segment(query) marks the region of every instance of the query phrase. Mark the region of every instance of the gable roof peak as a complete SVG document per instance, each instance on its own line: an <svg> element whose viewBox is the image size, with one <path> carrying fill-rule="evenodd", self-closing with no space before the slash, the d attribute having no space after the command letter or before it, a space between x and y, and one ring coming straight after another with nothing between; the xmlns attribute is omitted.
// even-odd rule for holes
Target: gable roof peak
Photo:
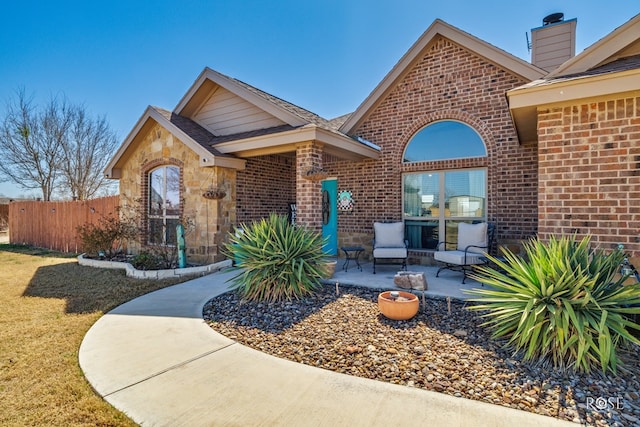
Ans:
<svg viewBox="0 0 640 427"><path fill-rule="evenodd" d="M195 122L188 118L162 108L149 105L138 120L133 128L118 149L104 170L105 177L119 179L121 172L119 163L127 152L144 133L143 129L149 129L148 124L154 122L161 126L177 138L199 156L201 166L221 166L234 168L240 170L244 169L245 161L241 159L221 153L208 143L215 137L211 133Z"/></svg>
<svg viewBox="0 0 640 427"><path fill-rule="evenodd" d="M384 97L389 90L408 73L411 67L424 51L436 38L441 36L451 41L528 80L535 80L544 76L547 72L515 56L452 25L440 19L436 19L401 58L385 77L341 127L340 131L348 134L354 131L357 127Z"/></svg>
<svg viewBox="0 0 640 427"><path fill-rule="evenodd" d="M295 127L313 123L324 127L328 127L328 121L320 116L308 110L255 87L241 80L226 75L209 67L205 67L193 84L173 110L178 114L191 117L200 104L199 95L210 90L211 84L219 86L288 124Z"/></svg>

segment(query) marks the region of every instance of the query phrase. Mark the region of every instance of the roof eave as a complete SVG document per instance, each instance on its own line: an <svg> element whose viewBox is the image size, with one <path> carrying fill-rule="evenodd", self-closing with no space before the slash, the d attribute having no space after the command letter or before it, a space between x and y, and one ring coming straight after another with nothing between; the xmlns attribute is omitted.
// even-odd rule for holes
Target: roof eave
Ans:
<svg viewBox="0 0 640 427"><path fill-rule="evenodd" d="M640 68L618 72L589 76L530 86L523 86L507 91L510 108L519 108L559 103L580 99L608 96L618 93L640 90Z"/></svg>
<svg viewBox="0 0 640 427"><path fill-rule="evenodd" d="M122 143L107 165L104 170L104 177L111 179L120 179L120 171L116 166L135 138L140 132L149 119L150 117L149 113L153 108L150 106L147 107L134 126Z"/></svg>
<svg viewBox="0 0 640 427"><path fill-rule="evenodd" d="M218 85L267 112L271 114L275 117L292 126L303 126L309 122L295 114L270 102L242 86L232 79L210 68L206 67L201 73L186 93L175 107L174 112L181 115L190 102L205 83L208 80ZM187 113L187 117L191 116Z"/></svg>
<svg viewBox="0 0 640 427"><path fill-rule="evenodd" d="M527 87L523 86L507 91L507 96L509 107L521 143L537 140L537 111L538 107L568 103L578 100L586 100L590 99L599 100L614 97L622 93L640 91L640 69L626 71L593 76L589 76Z"/></svg>
<svg viewBox="0 0 640 427"><path fill-rule="evenodd" d="M602 63L630 44L637 40L640 33L640 13L622 25L611 32L606 36L589 46L584 51L565 62L546 76L547 78L551 78L584 72Z"/></svg>
<svg viewBox="0 0 640 427"><path fill-rule="evenodd" d="M421 52L439 35L448 39L486 58L490 61L509 69L514 73L528 80L534 80L546 75L545 71L492 45L437 18L432 24L412 46L364 101L339 129L343 133L349 134L353 131L383 97L388 90L409 71L409 67L417 60Z"/></svg>
<svg viewBox="0 0 640 427"><path fill-rule="evenodd" d="M366 144L341 134L313 125L309 125L292 130L270 135L247 138L216 144L215 148L222 153L236 155L241 157L259 155L270 153L281 153L293 151L296 145L304 142L313 141L323 144L325 152L350 160L377 159L380 155L380 149L370 144Z"/></svg>
<svg viewBox="0 0 640 427"><path fill-rule="evenodd" d="M121 175L120 169L117 167L119 162L148 121L152 120L169 131L174 136L180 140L199 156L199 162L200 166L205 167L219 166L241 170L245 169L245 161L242 159L224 156L217 156L195 141L187 134L170 121L150 105L145 111L119 148L105 169L104 173L106 178L119 179Z"/></svg>

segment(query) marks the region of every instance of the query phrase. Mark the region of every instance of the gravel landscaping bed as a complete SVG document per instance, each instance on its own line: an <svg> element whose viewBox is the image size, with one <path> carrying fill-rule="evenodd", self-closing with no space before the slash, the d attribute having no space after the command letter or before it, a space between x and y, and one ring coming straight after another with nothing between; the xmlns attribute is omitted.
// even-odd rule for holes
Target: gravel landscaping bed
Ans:
<svg viewBox="0 0 640 427"><path fill-rule="evenodd" d="M315 295L304 300L278 303L241 302L235 293L227 293L213 299L204 306L203 315L213 329L240 343L269 354L301 363L346 374L449 394L455 396L501 405L589 425L606 426L636 426L640 424L640 371L637 364L640 349L634 347L623 354L627 369L616 377L603 377L600 373L564 375L545 367L523 362L519 357L502 349L501 344L491 339L489 331L479 325L484 321L459 302L427 298L418 315L409 321L389 321L378 312L376 290L354 287L340 287L338 296L334 286L325 286Z"/></svg>

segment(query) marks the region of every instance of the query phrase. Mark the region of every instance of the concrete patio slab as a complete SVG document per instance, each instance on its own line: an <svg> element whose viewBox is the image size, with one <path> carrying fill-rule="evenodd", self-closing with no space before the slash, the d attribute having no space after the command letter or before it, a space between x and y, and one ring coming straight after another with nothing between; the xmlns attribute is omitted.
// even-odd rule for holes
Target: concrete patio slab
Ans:
<svg viewBox="0 0 640 427"><path fill-rule="evenodd" d="M385 290L392 289L397 289L394 284L394 276L399 271L399 266L391 265L380 265L376 266L377 273L373 274L372 263L362 263L362 272L351 262L347 271L342 270L344 259L338 259L335 273L331 279L323 280L325 284L353 285ZM423 272L427 281L428 288L424 295L434 298L450 298L462 300L470 297L463 291L483 287L481 283L468 278L465 284L461 284L463 277L462 273L444 270L440 273L440 277L435 277L439 267L418 265L409 265L406 271Z"/></svg>

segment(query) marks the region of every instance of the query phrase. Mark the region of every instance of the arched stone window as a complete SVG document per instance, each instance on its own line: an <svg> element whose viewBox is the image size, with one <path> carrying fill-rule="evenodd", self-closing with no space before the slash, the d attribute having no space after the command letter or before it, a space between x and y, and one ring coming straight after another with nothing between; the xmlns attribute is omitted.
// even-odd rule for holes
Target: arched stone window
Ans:
<svg viewBox="0 0 640 427"><path fill-rule="evenodd" d="M172 165L157 167L148 173L147 215L148 223L148 243L154 245L176 245L177 241L176 234L176 227L180 220L181 210L180 177L180 168Z"/></svg>
<svg viewBox="0 0 640 427"><path fill-rule="evenodd" d="M487 185L487 172L485 168L452 169L451 162L441 162L442 168L407 173L403 174L403 212L406 234L411 249L436 249L439 242L456 241L458 224L462 222L486 221L487 211L486 203ZM423 128L414 135L407 145L403 158L403 163L428 162L479 157L486 157L487 151L483 140L473 128L459 121L447 120L433 123Z"/></svg>

